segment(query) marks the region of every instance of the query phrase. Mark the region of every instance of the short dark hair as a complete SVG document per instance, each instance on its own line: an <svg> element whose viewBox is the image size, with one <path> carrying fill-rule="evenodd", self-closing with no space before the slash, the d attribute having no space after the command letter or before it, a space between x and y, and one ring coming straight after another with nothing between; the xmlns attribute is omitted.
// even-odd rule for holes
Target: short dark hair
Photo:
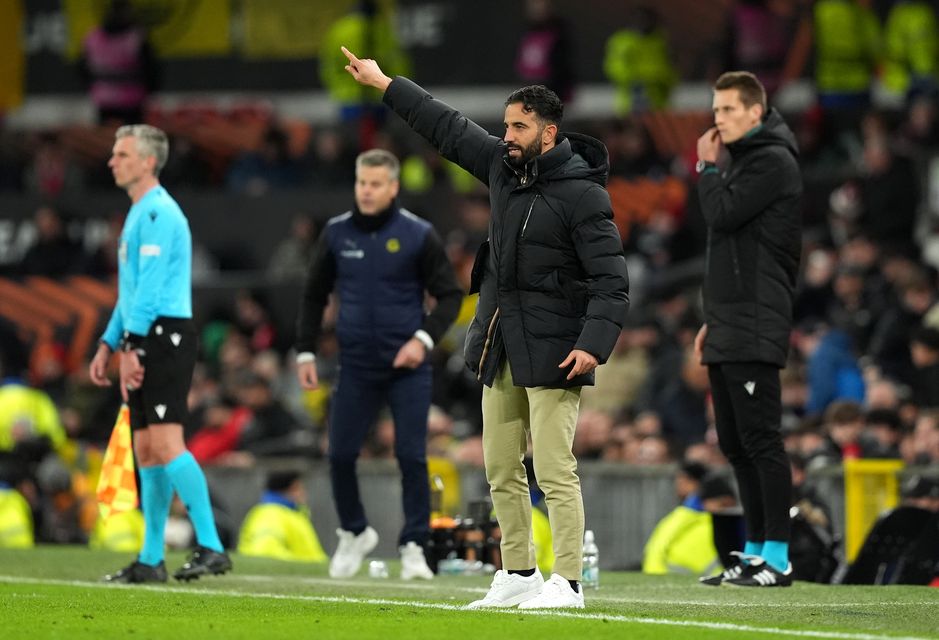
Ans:
<svg viewBox="0 0 939 640"><path fill-rule="evenodd" d="M702 463L694 461L689 461L682 463L679 469L682 474L697 482L701 482L709 473L709 469Z"/></svg>
<svg viewBox="0 0 939 640"><path fill-rule="evenodd" d="M699 491L699 497L703 500L724 497L732 497L736 499L736 494L728 480L716 472L712 472L702 479Z"/></svg>
<svg viewBox="0 0 939 640"><path fill-rule="evenodd" d="M732 71L722 74L715 83L714 90L719 91L733 89L738 90L740 98L745 107L749 108L755 104L761 105L764 115L767 111L767 101L765 88L755 75L746 71Z"/></svg>
<svg viewBox="0 0 939 640"><path fill-rule="evenodd" d="M542 85L532 85L517 89L506 99L505 106L521 103L526 113L534 112L540 120L553 124L559 127L563 118L563 105L556 93Z"/></svg>
<svg viewBox="0 0 939 640"><path fill-rule="evenodd" d="M831 403L825 411L824 415L824 419L827 424L836 425L842 425L855 422L863 419L864 415L860 404L856 402L847 400L841 400Z"/></svg>
<svg viewBox="0 0 939 640"><path fill-rule="evenodd" d="M296 470L283 470L279 471L273 471L269 473L266 484L267 490L273 492L283 492L289 489L292 484L301 478L301 473Z"/></svg>

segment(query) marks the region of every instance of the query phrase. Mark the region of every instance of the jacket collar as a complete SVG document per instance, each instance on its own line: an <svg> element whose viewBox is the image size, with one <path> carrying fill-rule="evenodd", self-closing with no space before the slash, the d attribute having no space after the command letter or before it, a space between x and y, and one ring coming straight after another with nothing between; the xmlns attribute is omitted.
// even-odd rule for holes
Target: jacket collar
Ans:
<svg viewBox="0 0 939 640"><path fill-rule="evenodd" d="M366 215L360 212L357 205L353 205L352 214L352 222L360 230L371 233L378 230L383 227L388 223L398 210L397 201L394 199L389 207L375 215Z"/></svg>
<svg viewBox="0 0 939 640"><path fill-rule="evenodd" d="M564 135L559 133L558 140L553 148L546 152L541 154L530 160L522 167L514 167L509 163L507 155L502 156L505 166L518 177L520 187L525 188L537 181L538 177L549 173L569 160L573 154L569 140Z"/></svg>
<svg viewBox="0 0 939 640"><path fill-rule="evenodd" d="M298 506L296 503L280 493L271 491L265 491L259 502L261 504L274 504L281 505L293 510L298 510Z"/></svg>

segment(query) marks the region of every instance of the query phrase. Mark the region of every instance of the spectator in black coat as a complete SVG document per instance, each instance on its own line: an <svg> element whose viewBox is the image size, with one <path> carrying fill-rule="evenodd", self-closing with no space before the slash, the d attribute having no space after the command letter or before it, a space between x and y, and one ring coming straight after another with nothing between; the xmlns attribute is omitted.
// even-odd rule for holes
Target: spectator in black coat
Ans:
<svg viewBox="0 0 939 640"><path fill-rule="evenodd" d="M913 404L922 409L939 407L939 330L927 327L920 327L913 334L910 345L911 356L914 369L911 383Z"/></svg>
<svg viewBox="0 0 939 640"><path fill-rule="evenodd" d="M57 277L81 271L84 261L81 246L69 238L64 222L59 212L49 206L42 206L35 212L34 221L37 233L36 242L27 250L20 263L19 270L23 275L35 275L51 277Z"/></svg>

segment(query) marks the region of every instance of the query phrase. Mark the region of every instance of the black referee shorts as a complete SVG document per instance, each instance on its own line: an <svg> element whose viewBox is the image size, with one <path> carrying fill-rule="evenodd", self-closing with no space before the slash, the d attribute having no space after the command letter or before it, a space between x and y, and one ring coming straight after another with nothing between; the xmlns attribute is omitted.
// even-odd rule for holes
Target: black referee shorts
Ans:
<svg viewBox="0 0 939 640"><path fill-rule="evenodd" d="M128 393L131 426L133 430L143 429L153 424L183 423L188 415L188 399L197 353L197 338L195 328L191 319L161 317L154 321L142 347L144 354L139 358L145 370L142 387Z"/></svg>

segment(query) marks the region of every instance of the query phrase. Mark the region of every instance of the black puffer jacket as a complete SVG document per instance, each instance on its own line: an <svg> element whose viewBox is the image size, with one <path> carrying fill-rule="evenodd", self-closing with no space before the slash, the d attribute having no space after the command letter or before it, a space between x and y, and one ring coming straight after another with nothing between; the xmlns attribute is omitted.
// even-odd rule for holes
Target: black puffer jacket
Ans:
<svg viewBox="0 0 939 640"><path fill-rule="evenodd" d="M516 386L572 387L593 383L593 373L565 380L570 369L560 370L559 365L575 347L595 355L602 364L610 356L628 310L628 281L621 240L612 220L611 204L605 186L608 169L607 150L598 140L575 134L560 136L556 146L517 171L505 163L505 144L449 106L435 99L406 78L396 77L387 90L383 100L417 132L434 144L444 156L472 173L490 188L491 217L488 243L481 248L474 271L474 287L481 289L476 314L466 338L465 357L468 365L487 386L492 384L504 351L510 364Z"/></svg>
<svg viewBox="0 0 939 640"><path fill-rule="evenodd" d="M792 321L792 305L801 252L801 210L802 182L794 136L777 111L773 108L757 131L727 146L733 160L725 171L706 170L699 181L698 190L702 211L708 226L707 260L703 294L707 331L703 355L705 364L728 362L761 362L785 366Z"/></svg>

